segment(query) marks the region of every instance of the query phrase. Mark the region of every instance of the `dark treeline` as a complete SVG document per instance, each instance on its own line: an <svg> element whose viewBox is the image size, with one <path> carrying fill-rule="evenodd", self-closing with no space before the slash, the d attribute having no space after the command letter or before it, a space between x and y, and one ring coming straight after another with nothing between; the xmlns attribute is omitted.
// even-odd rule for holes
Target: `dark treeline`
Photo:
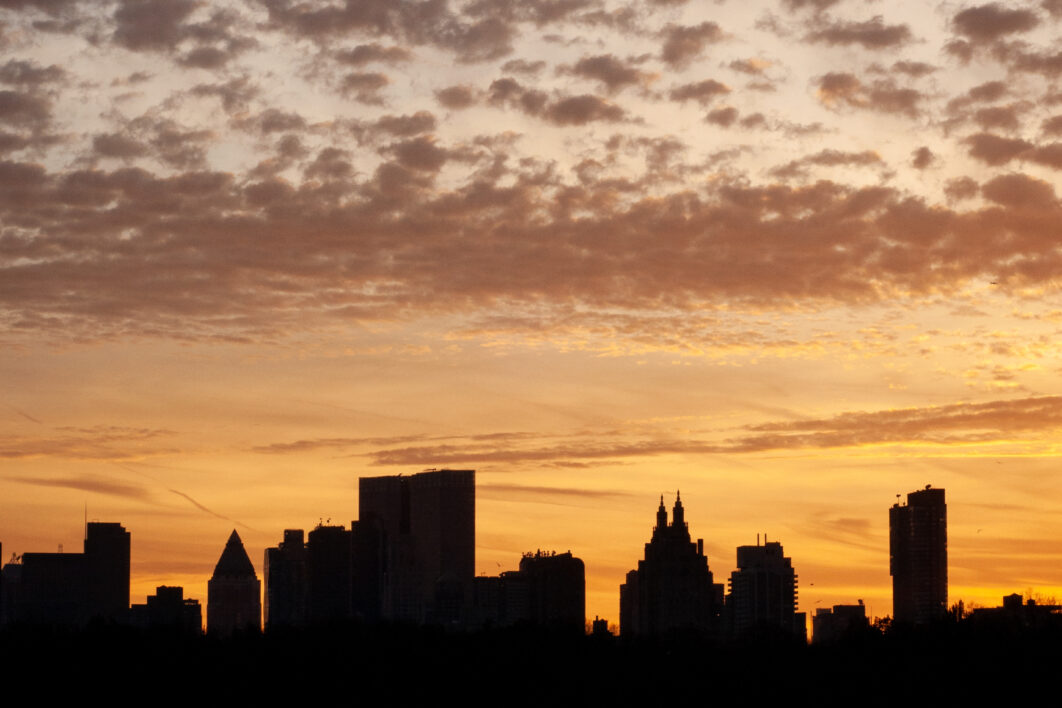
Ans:
<svg viewBox="0 0 1062 708"><path fill-rule="evenodd" d="M1054 621L1033 627L1007 622L966 621L915 627L872 627L825 646L806 645L783 635L748 638L738 643L719 644L691 636L635 640L542 631L524 626L459 634L425 627L345 624L294 631L238 634L228 639L142 630L97 622L82 630L13 626L0 632L0 663L6 677L38 696L76 695L202 700L313 700L333 695L351 703L433 704L442 698L477 704L538 705L569 704L657 705L676 701L747 700L752 706L804 697L822 705L889 705L911 703L978 701L995 692L1014 696L1052 685L1062 653L1062 623Z"/></svg>

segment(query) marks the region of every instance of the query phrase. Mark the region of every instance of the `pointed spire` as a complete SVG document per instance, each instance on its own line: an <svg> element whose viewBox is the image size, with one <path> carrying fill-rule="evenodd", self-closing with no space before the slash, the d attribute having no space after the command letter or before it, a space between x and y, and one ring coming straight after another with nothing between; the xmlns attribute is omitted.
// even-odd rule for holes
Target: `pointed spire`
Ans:
<svg viewBox="0 0 1062 708"><path fill-rule="evenodd" d="M685 526L684 517L684 511L679 493L677 493L673 513L673 525L680 528Z"/></svg>
<svg viewBox="0 0 1062 708"><path fill-rule="evenodd" d="M214 570L213 578L226 577L249 578L258 578L240 537L234 528Z"/></svg>
<svg viewBox="0 0 1062 708"><path fill-rule="evenodd" d="M662 529L667 527L667 512L663 500L663 495L660 496L660 504L657 513L657 528Z"/></svg>

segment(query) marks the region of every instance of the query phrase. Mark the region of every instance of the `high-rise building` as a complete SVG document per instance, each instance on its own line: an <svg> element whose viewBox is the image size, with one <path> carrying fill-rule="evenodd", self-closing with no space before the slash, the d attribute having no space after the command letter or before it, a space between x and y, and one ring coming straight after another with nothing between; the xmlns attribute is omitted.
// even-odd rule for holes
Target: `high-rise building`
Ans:
<svg viewBox="0 0 1062 708"><path fill-rule="evenodd" d="M893 619L898 622L921 624L932 622L944 616L947 609L947 532L945 490L932 488L928 484L925 489L909 493L906 504L895 503L890 509L890 571L893 581Z"/></svg>
<svg viewBox="0 0 1062 708"><path fill-rule="evenodd" d="M228 636L239 630L261 630L261 585L236 529L230 536L208 583L207 628L209 632L222 636Z"/></svg>
<svg viewBox="0 0 1062 708"><path fill-rule="evenodd" d="M307 620L307 563L303 529L286 529L283 533L283 540L277 547L265 549L264 566L265 593L263 605L265 625L267 629L281 627L304 627Z"/></svg>
<svg viewBox="0 0 1062 708"><path fill-rule="evenodd" d="M376 587L366 587L363 580L359 581L355 595L359 602L378 600L378 608L360 608L359 612L367 616L375 615L387 620L452 625L465 624L471 603L475 563L475 472L471 470L444 470L427 471L409 476L362 477L359 481L359 519L355 532L356 561L354 575L372 578Z"/></svg>
<svg viewBox="0 0 1062 708"><path fill-rule="evenodd" d="M777 631L806 635L805 618L803 613L797 613L797 577L790 559L786 557L780 542L766 542L762 545L737 547L737 570L733 571L729 580L730 588L726 604L728 623L734 636L742 636L754 631Z"/></svg>
<svg viewBox="0 0 1062 708"><path fill-rule="evenodd" d="M319 525L309 533L306 548L307 570L307 598L308 618L311 623L321 623L346 620L351 617L351 577L352 573L351 558L351 532L341 526Z"/></svg>
<svg viewBox="0 0 1062 708"><path fill-rule="evenodd" d="M86 536L84 544L89 615L117 622L125 620L130 606L130 577L131 535L120 523L89 522L86 526Z"/></svg>
<svg viewBox="0 0 1062 708"><path fill-rule="evenodd" d="M638 562L638 568L629 572L620 590L620 635L654 635L691 631L710 634L717 632L722 602L723 586L715 583L703 550L703 539L693 543L684 517L684 509L677 494L671 525L661 496L657 519L650 542L645 545L645 558Z"/></svg>

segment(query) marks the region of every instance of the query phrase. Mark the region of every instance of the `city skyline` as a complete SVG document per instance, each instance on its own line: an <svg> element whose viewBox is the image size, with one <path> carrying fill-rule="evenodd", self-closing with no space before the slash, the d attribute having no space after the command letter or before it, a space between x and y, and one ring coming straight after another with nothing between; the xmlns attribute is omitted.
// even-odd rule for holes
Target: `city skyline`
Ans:
<svg viewBox="0 0 1062 708"><path fill-rule="evenodd" d="M475 573L493 575L533 548L568 550L585 562L587 614L618 618L617 589L653 527L645 502L680 490L717 581L758 533L781 543L800 575L803 611L864 601L871 616L891 613L888 507L896 495L931 484L948 490L949 596L988 606L1013 591L1062 596L1062 481L1057 471L1062 420L1062 272L1060 174L1062 167L1062 5L1057 1L868 4L862 0L527 0L101 0L21 0L0 6L0 539L7 554L76 546L85 519L119 519L132 533L132 597L137 603L163 585L202 599L222 541L236 528L255 566L288 528L351 523L360 504L356 479L445 467L477 470Z"/></svg>
<svg viewBox="0 0 1062 708"><path fill-rule="evenodd" d="M562 590L572 569L578 568L578 604L585 609L584 562L567 553L524 552L516 570L474 576L503 585L472 585L470 552L475 544L473 525L468 523L475 505L475 470L429 470L417 474L359 479L359 486L371 491L351 529L318 521L305 542L303 529L285 529L279 547L265 549L261 581L234 528L208 582L207 630L225 637L257 615L261 631L270 626L269 604L276 602L283 616L278 627L299 627L332 622L439 624L473 630L525 616L540 617L571 611L574 589ZM677 491L671 523L661 495L652 537L636 570L629 571L619 589L620 612L615 622L594 614L623 636L648 636L686 629L717 639L739 637L760 627L806 635L813 614L799 609L797 571L779 543L757 535L756 545L737 545L735 569L727 582L714 584L701 539L692 540L680 495ZM156 587L159 597L146 595L147 604L130 608L130 533L117 522L85 522L85 553L12 553L14 589L3 590L11 619L80 624L93 617L144 626L150 616L171 624L181 612L183 587ZM893 577L891 614L867 616L865 600L832 606L847 618L855 611L866 620L886 617L904 624L931 624L943 619L953 606L959 606L958 617L984 605L948 595L947 515L943 489L927 485L889 508L889 574ZM522 604L535 567L561 572L547 582L555 604L548 610ZM1049 613L1053 600L1035 592L1029 599ZM504 583L514 583L515 603L507 613ZM424 532L439 526L442 536ZM271 562L278 572L271 582Z"/></svg>

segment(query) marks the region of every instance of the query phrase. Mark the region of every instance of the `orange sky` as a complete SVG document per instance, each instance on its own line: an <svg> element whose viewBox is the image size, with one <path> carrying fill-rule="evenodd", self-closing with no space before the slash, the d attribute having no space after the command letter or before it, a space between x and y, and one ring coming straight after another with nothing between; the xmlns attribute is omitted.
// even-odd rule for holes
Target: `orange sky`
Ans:
<svg viewBox="0 0 1062 708"><path fill-rule="evenodd" d="M799 574L801 610L865 599L875 616L891 612L886 511L897 495L931 484L948 490L950 599L992 605L1012 590L1062 596L1062 481L1056 471L1062 400L1058 394L1062 207L1055 192L1062 161L1062 2L986 4L817 0L611 2L607 0L247 2L19 0L0 9L0 539L6 552L80 550L83 517L121 522L132 532L134 602L161 584L182 584L198 598L233 526L257 565L284 530L355 517L357 477L453 466L477 469L477 571L513 570L524 550L570 550L587 563L588 614L618 618L618 587L649 539L658 497L681 489L691 531L704 545L718 583L733 571L734 549L764 533L783 544Z"/></svg>

